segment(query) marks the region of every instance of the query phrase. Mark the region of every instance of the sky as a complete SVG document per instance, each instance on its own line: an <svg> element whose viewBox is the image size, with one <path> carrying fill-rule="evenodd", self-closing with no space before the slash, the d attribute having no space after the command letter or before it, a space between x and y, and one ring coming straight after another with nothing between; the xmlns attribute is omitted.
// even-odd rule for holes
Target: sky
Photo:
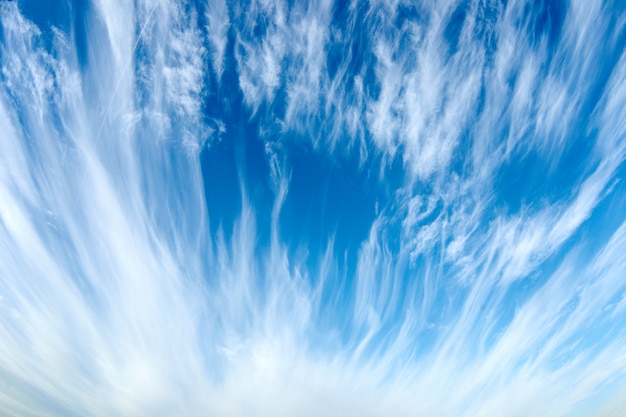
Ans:
<svg viewBox="0 0 626 417"><path fill-rule="evenodd" d="M322 0L316 1L250 0L1 0L0 5L0 416L286 416L616 417L626 415L626 76L626 4L621 0Z"/></svg>

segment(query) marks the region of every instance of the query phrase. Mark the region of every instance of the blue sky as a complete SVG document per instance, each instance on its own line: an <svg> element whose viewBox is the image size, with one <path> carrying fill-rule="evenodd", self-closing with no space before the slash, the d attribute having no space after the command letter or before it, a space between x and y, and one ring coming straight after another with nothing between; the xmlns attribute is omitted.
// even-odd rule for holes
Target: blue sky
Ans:
<svg viewBox="0 0 626 417"><path fill-rule="evenodd" d="M456 1L299 1L27 0L0 2L0 414L10 416L203 416L619 416L626 412L626 163L626 10L622 1Z"/></svg>

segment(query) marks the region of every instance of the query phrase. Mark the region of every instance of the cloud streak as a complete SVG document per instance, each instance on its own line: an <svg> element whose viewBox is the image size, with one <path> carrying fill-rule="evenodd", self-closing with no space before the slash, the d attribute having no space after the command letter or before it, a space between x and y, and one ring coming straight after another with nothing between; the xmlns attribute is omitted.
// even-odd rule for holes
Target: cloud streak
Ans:
<svg viewBox="0 0 626 417"><path fill-rule="evenodd" d="M9 416L209 415L480 416L613 416L625 411L626 225L623 177L626 152L626 59L623 54L625 13L617 3L596 1L533 5L523 2L407 2L294 3L266 0L247 3L143 1L133 3L101 0L72 11L87 33L44 25L14 2L1 3L0 161L0 413ZM236 173L235 188L214 192L207 187L207 154ZM211 210L232 196L237 202L232 229Z"/></svg>

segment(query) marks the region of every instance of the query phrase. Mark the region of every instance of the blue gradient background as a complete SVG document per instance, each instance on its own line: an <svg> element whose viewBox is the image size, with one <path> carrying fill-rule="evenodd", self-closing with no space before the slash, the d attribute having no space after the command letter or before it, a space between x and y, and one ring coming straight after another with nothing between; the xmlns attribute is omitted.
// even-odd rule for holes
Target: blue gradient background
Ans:
<svg viewBox="0 0 626 417"><path fill-rule="evenodd" d="M49 1L0 1L0 414L8 416L266 416L623 416L626 410L626 168L626 7L622 1L400 1L205 1L139 0Z"/></svg>

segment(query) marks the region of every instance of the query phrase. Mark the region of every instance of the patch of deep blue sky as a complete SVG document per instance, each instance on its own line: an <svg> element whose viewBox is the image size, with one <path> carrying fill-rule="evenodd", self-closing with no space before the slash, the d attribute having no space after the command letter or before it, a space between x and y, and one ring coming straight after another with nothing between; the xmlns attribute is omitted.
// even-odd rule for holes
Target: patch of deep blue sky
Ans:
<svg viewBox="0 0 626 417"><path fill-rule="evenodd" d="M319 111L306 121L307 130L291 130L280 127L277 122L285 117L287 98L285 82L281 83L271 101L263 101L255 111L245 104L235 57L235 28L243 31L246 5L229 2L229 12L232 25L229 30L222 77L218 80L210 65L206 66L203 111L206 125L215 128L218 120L225 128L225 132L209 139L210 144L201 154L206 200L212 234L222 233L229 240L242 207L242 185L256 216L259 254L268 246L270 235L270 218L275 195L270 178L266 143L278 144L279 157L290 174L289 191L280 216L280 232L292 255L307 254L307 263L314 271L330 239L334 239L334 251L347 282L334 288L345 292L344 302L352 302L346 297L354 288L350 278L355 270L356 255L379 211L397 212L397 192L409 182L400 151L390 162L375 146L366 129L362 133L368 152L368 160L360 161L358 146L347 147L340 144L356 142L344 131L338 147L331 153L326 150L324 138L332 134L332 126L327 121L337 109L326 108L324 98L320 98ZM484 229L497 213L515 214L524 207L536 208L571 197L579 182L597 165L592 150L598 128L588 123L626 42L626 33L622 30L615 47L602 51L591 90L585 97L580 118L575 120L561 155L550 161L535 151L515 150L497 172L494 180L493 207L481 221ZM348 68L341 87L348 98L354 90L354 75L362 75L364 94L371 100L378 98L381 87L375 71L377 61L373 50L374 32L392 29L401 35L399 52L412 39L403 29L408 22L427 23L430 16L416 1L401 5L390 27L385 14L372 12L372 5L365 1L358 3L354 9L345 1L336 1L333 7L330 38L326 48L325 69L332 79L342 67ZM89 26L99 23L88 20L90 4L86 1L57 1L25 0L19 2L22 12L42 29L44 42L50 40L49 27L54 26L74 35L81 64L89 66L86 35ZM523 30L532 47L539 48L542 39L547 39L548 57L542 70L544 76L554 61L564 59L556 47L561 36L568 3L560 1L528 1L525 12L531 23ZM566 245L562 252L584 242L592 249L603 242L623 218L618 214L625 206L623 184L616 181L613 193L596 208L593 216ZM494 26L500 4L484 1L478 7L479 22L472 36L484 42L489 66L498 41ZM448 60L456 51L470 4L461 1L444 28ZM464 177L467 173L473 133L471 119L461 136L449 169ZM402 216L391 216L385 228L391 251L398 248ZM187 6L196 10L200 30L205 31L204 2L194 1ZM433 189L429 179L413 182L413 193L427 194ZM563 257L557 256L536 273L537 282L555 268ZM264 37L269 23L260 17L252 26L253 36ZM518 298L530 293L528 281L511 287ZM484 110L484 84L472 119L476 121ZM498 132L504 141L512 127L505 123ZM620 1L605 2L606 10L620 9ZM502 310L503 320L508 321L516 305L511 302L509 314ZM148 59L140 44L137 50L138 61ZM285 60L281 66L283 76L294 63ZM440 310L434 309L431 318L443 314L444 305L440 303ZM422 261L418 258L410 270L420 270ZM519 73L514 73L509 82L513 87ZM289 11L302 7L290 2ZM143 91L137 91L137 101L141 103ZM318 148L312 145L311 136L319 142ZM624 175L623 165L618 172L618 179ZM618 12L609 23L615 25ZM432 216L444 209L439 205ZM529 129L527 135L539 134Z"/></svg>

